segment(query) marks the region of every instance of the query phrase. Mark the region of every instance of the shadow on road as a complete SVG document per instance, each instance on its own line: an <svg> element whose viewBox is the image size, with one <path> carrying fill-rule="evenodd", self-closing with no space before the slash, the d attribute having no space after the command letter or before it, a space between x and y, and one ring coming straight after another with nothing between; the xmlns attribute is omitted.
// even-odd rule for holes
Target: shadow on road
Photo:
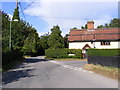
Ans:
<svg viewBox="0 0 120 90"><path fill-rule="evenodd" d="M25 62L30 63L43 62L41 61L45 62L43 61L50 61L45 59L32 58L27 58L26 57Z"/></svg>
<svg viewBox="0 0 120 90"><path fill-rule="evenodd" d="M1 75L3 76L2 79L3 84L7 84L15 81L19 81L19 79L23 78L32 77L36 75L30 75L30 72L35 69L30 69L29 66L24 66L24 63L22 63L22 64L14 68L16 70L12 70L4 73ZM32 57L33 58L26 58L25 61L27 63L33 63L42 62L49 61L45 59L41 59Z"/></svg>
<svg viewBox="0 0 120 90"><path fill-rule="evenodd" d="M20 77L21 78L31 77L35 75L31 75L28 73L34 69L25 69L27 70L22 70L10 71L4 74L3 75L2 80L3 84L7 84L12 82L15 81L19 81Z"/></svg>

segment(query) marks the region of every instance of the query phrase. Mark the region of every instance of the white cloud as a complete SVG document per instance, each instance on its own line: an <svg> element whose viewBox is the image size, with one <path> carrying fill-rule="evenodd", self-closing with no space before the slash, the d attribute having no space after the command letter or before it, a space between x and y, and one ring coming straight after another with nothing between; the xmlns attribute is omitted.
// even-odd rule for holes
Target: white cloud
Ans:
<svg viewBox="0 0 120 90"><path fill-rule="evenodd" d="M8 14L10 18L11 21L13 16L14 15Z"/></svg>
<svg viewBox="0 0 120 90"><path fill-rule="evenodd" d="M117 8L117 6L114 6L118 3L115 4L111 3L95 3L88 2L90 3L84 3L78 2L76 4L76 0L73 2L69 2L69 4L67 0L64 0L64 2L55 2L59 0L40 0L40 2L37 2L35 3L24 12L32 16L37 16L48 24L48 28L47 26L45 31L44 29L45 32L49 32L53 25L58 25L60 26L63 33L61 34L64 35L69 32L70 28L71 28L75 27L80 28L81 26L86 24L88 20L94 20L95 22L95 27L97 27L97 25L102 24L109 23L109 22L112 18L112 11L110 10L113 10ZM74 1L72 0L71 0L69 1ZM82 1L80 0L79 0L77 1ZM43 35L43 32L42 33ZM40 34L41 36L41 33Z"/></svg>

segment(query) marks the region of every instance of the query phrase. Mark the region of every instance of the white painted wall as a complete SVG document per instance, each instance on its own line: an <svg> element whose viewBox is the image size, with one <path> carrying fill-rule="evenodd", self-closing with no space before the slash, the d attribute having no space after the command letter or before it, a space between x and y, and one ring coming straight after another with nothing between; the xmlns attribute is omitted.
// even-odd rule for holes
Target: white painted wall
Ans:
<svg viewBox="0 0 120 90"><path fill-rule="evenodd" d="M120 41L113 41L115 42L110 42L110 45L101 45L101 42L95 42L95 47L98 49L111 49L120 48ZM82 49L87 43L92 49L94 46L94 44L93 46L94 42L93 43L92 45L91 42L69 42L69 49Z"/></svg>

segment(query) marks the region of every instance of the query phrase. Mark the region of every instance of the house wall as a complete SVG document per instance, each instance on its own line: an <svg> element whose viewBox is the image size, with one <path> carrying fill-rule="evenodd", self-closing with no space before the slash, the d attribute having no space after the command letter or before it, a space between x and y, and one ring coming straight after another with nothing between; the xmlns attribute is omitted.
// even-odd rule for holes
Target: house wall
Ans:
<svg viewBox="0 0 120 90"><path fill-rule="evenodd" d="M120 48L120 41L114 41L112 42L111 40L110 45L101 45L101 42L95 42L95 47L98 49L113 49ZM87 44L92 48L94 48L94 41L92 45L91 42L69 42L69 49L81 49Z"/></svg>

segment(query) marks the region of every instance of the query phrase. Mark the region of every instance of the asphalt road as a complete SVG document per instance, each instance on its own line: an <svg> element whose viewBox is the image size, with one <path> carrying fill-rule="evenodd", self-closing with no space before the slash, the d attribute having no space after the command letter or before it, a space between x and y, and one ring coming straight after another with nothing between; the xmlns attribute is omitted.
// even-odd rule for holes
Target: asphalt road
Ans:
<svg viewBox="0 0 120 90"><path fill-rule="evenodd" d="M5 73L3 73L3 88L118 88L118 83L116 80L110 79L100 75L82 69L82 66L87 63L84 61L58 61L46 60L42 57L34 57L30 58L27 58L25 62L21 65L20 66Z"/></svg>

